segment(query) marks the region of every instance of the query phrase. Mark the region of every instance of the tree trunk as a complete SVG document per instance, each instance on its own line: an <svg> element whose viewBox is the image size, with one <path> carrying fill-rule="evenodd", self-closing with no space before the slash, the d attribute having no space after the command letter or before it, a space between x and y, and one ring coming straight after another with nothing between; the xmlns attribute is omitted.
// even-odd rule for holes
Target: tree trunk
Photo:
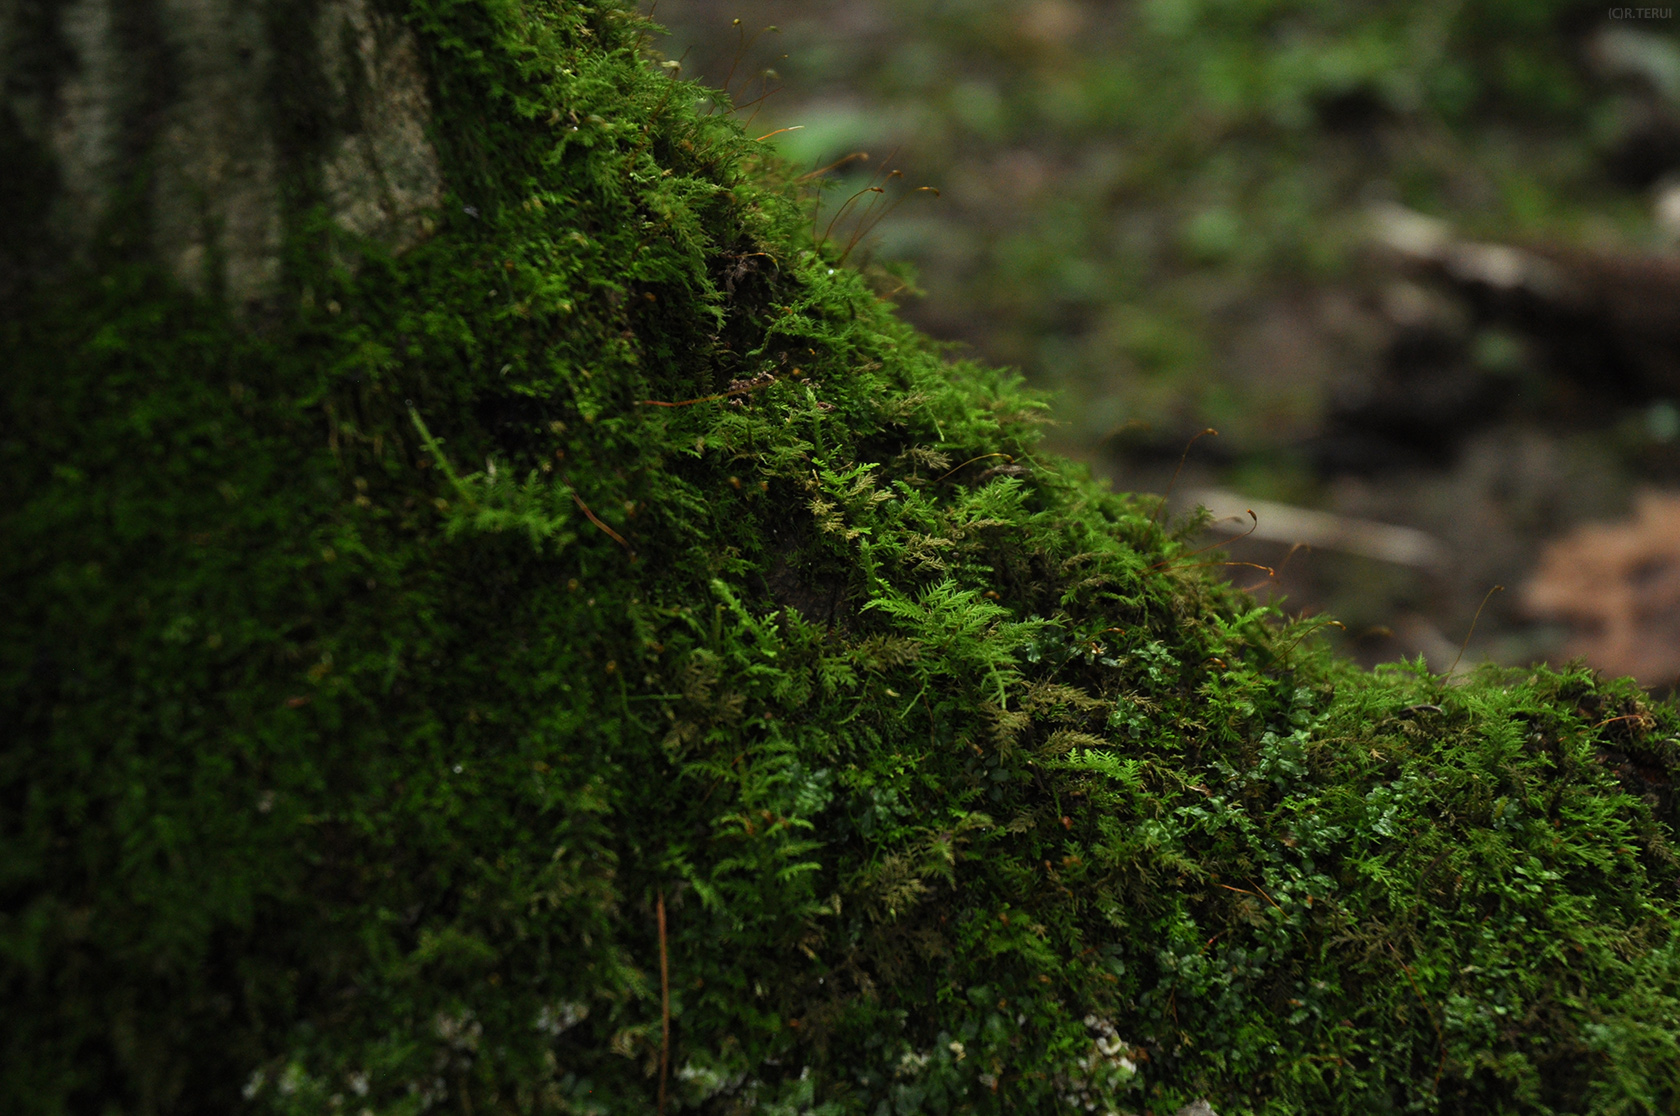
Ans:
<svg viewBox="0 0 1680 1116"><path fill-rule="evenodd" d="M249 311L275 297L286 237L314 214L325 213L347 232L402 250L427 233L425 213L442 195L437 156L425 133L431 109L413 31L364 0L252 4L233 0L16 0L0 8L0 167L0 299L26 283L114 253L151 255L187 288Z"/></svg>

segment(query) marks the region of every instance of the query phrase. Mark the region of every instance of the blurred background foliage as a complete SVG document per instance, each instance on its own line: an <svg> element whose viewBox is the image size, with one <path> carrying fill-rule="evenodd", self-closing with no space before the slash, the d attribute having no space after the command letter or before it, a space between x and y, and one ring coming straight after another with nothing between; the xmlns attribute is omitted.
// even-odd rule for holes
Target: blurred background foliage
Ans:
<svg viewBox="0 0 1680 1116"><path fill-rule="evenodd" d="M1278 577L1236 566L1233 575L1303 611L1331 610L1348 624L1343 646L1367 662L1421 654L1447 670L1491 586L1512 588L1491 598L1464 656L1517 662L1582 654L1660 688L1680 671L1680 537L1658 542L1622 572L1635 642L1673 644L1633 665L1603 651L1606 618L1532 590L1536 571L1586 523L1626 516L1640 490L1680 485L1680 377L1633 351L1680 350L1680 329L1661 321L1630 342L1621 327L1630 301L1680 318L1680 276L1668 257L1680 219L1680 42L1673 19L1571 0L1140 0L659 0L653 16L672 32L658 47L689 78L724 88L736 114L809 176L814 237L832 241L920 326L1057 393L1055 445L1123 488L1164 492L1188 441L1205 426L1174 489L1174 509L1187 515L1199 498L1220 515L1261 504L1261 532L1232 548L1232 557L1285 569ZM1483 282L1430 274L1383 246L1380 214L1433 217L1452 242L1521 246L1562 263L1580 296L1565 311Z"/></svg>

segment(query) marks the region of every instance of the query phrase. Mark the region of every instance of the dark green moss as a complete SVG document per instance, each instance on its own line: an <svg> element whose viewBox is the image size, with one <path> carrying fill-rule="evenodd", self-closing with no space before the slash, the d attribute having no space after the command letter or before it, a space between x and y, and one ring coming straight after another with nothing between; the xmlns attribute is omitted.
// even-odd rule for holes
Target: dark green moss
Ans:
<svg viewBox="0 0 1680 1116"><path fill-rule="evenodd" d="M668 912L673 1112L1169 1111L1203 1095L1221 1111L1667 1112L1680 1096L1672 838L1676 711L1580 671L1444 683L1415 667L1364 676L1223 585L1138 501L1109 494L1033 448L1041 406L1006 375L946 360L850 272L812 248L799 204L729 117L696 115L701 92L647 65L641 21L618 5L416 2L410 18L427 47L451 198L434 239L400 259L299 234L290 317L251 331L133 267L46 292L4 328L11 362L0 447L3 715L12 739L0 756L4 1106L13 1111L651 1112L660 1086L659 905Z"/></svg>

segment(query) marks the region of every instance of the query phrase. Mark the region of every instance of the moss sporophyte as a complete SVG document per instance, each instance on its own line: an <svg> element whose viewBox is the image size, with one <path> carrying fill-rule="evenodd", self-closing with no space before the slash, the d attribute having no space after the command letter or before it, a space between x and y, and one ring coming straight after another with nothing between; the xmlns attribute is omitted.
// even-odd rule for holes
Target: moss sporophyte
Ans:
<svg viewBox="0 0 1680 1116"><path fill-rule="evenodd" d="M620 3L413 2L401 10L424 72L442 191L427 236L396 256L312 209L291 210L278 294L258 313L189 291L144 257L98 256L99 270L35 283L5 318L3 708L4 1106L8 1111L917 1112L1324 1112L1662 1112L1680 1102L1680 949L1674 937L1676 709L1579 669L1433 678L1420 662L1363 673L1329 656L1307 630L1216 579L1148 499L1113 494L1035 447L1046 406L1009 374L943 357L810 231L808 200L708 91L649 58L649 24Z"/></svg>

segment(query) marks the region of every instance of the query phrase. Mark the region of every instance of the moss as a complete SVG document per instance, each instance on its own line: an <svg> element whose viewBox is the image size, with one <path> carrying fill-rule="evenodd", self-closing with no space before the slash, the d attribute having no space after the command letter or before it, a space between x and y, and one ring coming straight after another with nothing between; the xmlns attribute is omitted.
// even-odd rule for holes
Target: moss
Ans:
<svg viewBox="0 0 1680 1116"><path fill-rule="evenodd" d="M730 117L698 115L702 91L647 65L644 23L619 5L416 2L451 195L433 240L397 261L322 225L296 234L287 315L251 330L131 264L46 292L4 328L12 361L0 444L3 716L16 734L0 758L5 1107L14 1111L652 1111L660 1087L660 908L669 930L672 1112L1169 1111L1198 1096L1224 1111L1666 1111L1680 1098L1672 830L1677 712L1582 671L1441 681L1415 666L1362 675L1220 582L1143 501L1108 493L1034 447L1043 406L1008 375L948 360L809 237L800 203Z"/></svg>

